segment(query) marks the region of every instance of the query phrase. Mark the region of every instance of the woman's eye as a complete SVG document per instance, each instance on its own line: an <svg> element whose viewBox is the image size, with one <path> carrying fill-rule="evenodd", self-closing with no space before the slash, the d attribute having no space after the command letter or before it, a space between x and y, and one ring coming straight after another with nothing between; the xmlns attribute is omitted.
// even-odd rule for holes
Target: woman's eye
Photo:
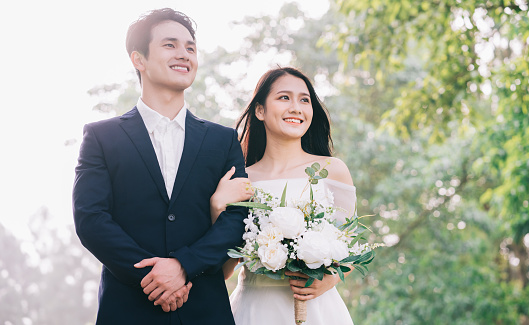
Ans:
<svg viewBox="0 0 529 325"><path fill-rule="evenodd" d="M290 98L286 95L284 95L278 98L281 99L287 100Z"/></svg>
<svg viewBox="0 0 529 325"><path fill-rule="evenodd" d="M310 100L308 98L304 98L303 97L302 102L309 103L310 103Z"/></svg>

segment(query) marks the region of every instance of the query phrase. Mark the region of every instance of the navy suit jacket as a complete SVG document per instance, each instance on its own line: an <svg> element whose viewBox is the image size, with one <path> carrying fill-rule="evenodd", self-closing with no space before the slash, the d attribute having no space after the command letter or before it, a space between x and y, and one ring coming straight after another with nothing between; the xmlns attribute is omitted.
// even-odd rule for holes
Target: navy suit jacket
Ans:
<svg viewBox="0 0 529 325"><path fill-rule="evenodd" d="M222 263L228 259L227 250L241 244L247 210L239 207L230 207L220 215L215 224L211 224L209 201L220 179L233 165L237 168L234 177L245 177L244 160L235 130L202 120L187 112L184 149L170 200L169 199L156 155L139 111L135 108L122 116L86 125L78 162L73 192L74 219L77 233L83 245L103 264L99 294L98 324L234 324L221 267ZM179 260L193 285L186 303L174 312L164 312L160 306L154 306L140 286L141 280L152 268L137 269L132 265L149 257L173 257Z"/></svg>

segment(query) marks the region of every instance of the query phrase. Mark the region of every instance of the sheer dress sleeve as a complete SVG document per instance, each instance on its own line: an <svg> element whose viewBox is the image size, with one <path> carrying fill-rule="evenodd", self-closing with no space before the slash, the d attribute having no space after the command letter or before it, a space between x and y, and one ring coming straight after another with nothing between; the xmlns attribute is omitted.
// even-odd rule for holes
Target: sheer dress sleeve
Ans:
<svg viewBox="0 0 529 325"><path fill-rule="evenodd" d="M337 211L335 215L335 219L341 224L345 223L346 218L353 216L355 212L357 198L356 197L356 187L333 180L329 179L325 179L325 184L328 190L332 193L334 200L334 206L337 207Z"/></svg>

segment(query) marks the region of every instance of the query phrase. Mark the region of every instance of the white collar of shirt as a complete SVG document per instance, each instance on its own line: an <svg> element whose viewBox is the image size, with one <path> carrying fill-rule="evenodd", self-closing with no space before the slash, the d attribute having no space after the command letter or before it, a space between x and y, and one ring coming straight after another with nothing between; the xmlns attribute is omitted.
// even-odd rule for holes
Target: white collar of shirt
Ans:
<svg viewBox="0 0 529 325"><path fill-rule="evenodd" d="M143 102L141 98L139 98L137 104L137 108L143 120L149 134L152 134L162 119L170 120L168 118L162 115L156 111L152 109ZM187 103L184 101L184 105L175 118L168 123L175 123L182 128L181 129L185 131L185 123L187 112Z"/></svg>
<svg viewBox="0 0 529 325"><path fill-rule="evenodd" d="M187 105L184 101L184 105L175 118L171 120L148 107L140 98L137 103L137 107L145 125L155 152L166 187L167 193L170 199L182 155L185 142L185 123L187 111Z"/></svg>

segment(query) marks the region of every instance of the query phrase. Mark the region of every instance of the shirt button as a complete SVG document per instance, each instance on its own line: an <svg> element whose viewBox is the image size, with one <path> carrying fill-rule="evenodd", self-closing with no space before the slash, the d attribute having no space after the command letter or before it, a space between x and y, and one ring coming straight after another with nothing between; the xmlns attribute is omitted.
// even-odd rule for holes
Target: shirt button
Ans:
<svg viewBox="0 0 529 325"><path fill-rule="evenodd" d="M172 222L173 221L175 220L175 216L172 214L171 213L168 217L168 220Z"/></svg>

